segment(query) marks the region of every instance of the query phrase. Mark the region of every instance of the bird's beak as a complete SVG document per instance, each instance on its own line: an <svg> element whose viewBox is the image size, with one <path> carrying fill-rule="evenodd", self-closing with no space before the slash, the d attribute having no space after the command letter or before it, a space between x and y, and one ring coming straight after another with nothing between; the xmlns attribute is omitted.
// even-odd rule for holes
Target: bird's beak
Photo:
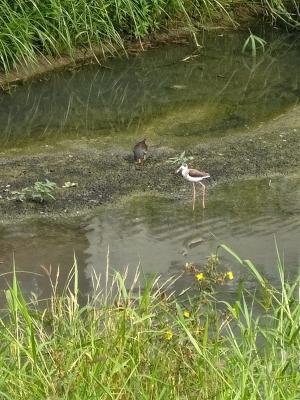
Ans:
<svg viewBox="0 0 300 400"><path fill-rule="evenodd" d="M181 167L175 171L177 172L175 173L179 173L181 171Z"/></svg>

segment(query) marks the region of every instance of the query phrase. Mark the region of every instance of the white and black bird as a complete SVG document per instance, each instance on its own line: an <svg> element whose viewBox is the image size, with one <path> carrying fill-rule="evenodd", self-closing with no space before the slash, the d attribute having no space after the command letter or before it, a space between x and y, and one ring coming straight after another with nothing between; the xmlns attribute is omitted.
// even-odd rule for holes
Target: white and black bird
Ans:
<svg viewBox="0 0 300 400"><path fill-rule="evenodd" d="M182 164L178 170L175 172L179 173L181 171L183 177L188 181L193 183L193 209L194 211L195 204L195 200L196 192L195 183L199 183L201 185L202 189L202 205L204 209L205 207L205 193L206 187L202 182L202 180L209 178L210 178L210 176L207 172L203 172L196 169L190 169L187 164Z"/></svg>

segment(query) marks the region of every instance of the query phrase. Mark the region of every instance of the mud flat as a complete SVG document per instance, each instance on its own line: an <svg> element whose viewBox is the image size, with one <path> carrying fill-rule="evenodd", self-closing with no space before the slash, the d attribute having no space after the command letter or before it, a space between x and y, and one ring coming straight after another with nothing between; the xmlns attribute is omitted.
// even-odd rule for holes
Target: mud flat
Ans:
<svg viewBox="0 0 300 400"><path fill-rule="evenodd" d="M112 203L131 193L151 191L168 197L180 199L183 195L179 190L184 184L181 177L175 174L176 166L165 161L179 152L177 147L160 147L150 142L149 158L141 168L133 163L130 145L127 149L119 147L106 149L101 148L100 138L88 140L62 141L54 145L42 146L32 154L11 149L1 153L0 202L1 222L36 216L49 216L54 217L83 215L105 203ZM222 138L203 141L200 136L190 138L190 144L184 150L195 158L191 165L210 172L212 177L210 191L213 196L213 186L223 181L249 178L256 176L270 176L298 171L300 166L300 107L296 107L286 113L253 129ZM12 199L11 191L18 191L45 179L55 182L58 186L54 193L56 200L50 200L40 203L29 201L20 202ZM74 187L62 188L65 182L77 183Z"/></svg>

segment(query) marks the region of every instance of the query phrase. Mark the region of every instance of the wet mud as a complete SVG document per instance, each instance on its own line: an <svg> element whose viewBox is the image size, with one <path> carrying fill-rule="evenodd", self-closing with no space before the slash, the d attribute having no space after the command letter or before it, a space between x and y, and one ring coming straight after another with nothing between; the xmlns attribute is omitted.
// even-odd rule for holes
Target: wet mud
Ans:
<svg viewBox="0 0 300 400"><path fill-rule="evenodd" d="M2 222L39 216L49 216L57 218L87 214L101 205L118 201L125 195L141 192L154 192L179 201L184 200L180 187L190 185L174 172L177 166L166 161L183 151L194 157L191 166L209 172L212 178L208 184L212 193L214 186L221 182L256 176L270 176L289 173L294 170L299 170L300 164L300 108L296 107L284 115L255 128L222 138L205 140L191 136L191 145L181 149L170 146L160 147L149 139L149 155L144 165L139 166L134 163L131 147L102 148L97 139L89 140L70 140L50 146L42 146L32 154L10 150L0 153L1 174L0 179L0 213ZM55 200L50 199L43 202L25 201L21 202L12 199L12 192L20 190L46 178L59 186L53 193ZM62 188L66 181L77 185L72 187Z"/></svg>

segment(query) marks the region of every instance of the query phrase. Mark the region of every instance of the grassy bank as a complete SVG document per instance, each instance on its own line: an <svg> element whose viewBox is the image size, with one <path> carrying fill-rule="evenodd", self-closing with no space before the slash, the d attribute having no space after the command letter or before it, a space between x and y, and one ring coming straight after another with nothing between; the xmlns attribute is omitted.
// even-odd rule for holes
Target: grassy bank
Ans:
<svg viewBox="0 0 300 400"><path fill-rule="evenodd" d="M299 399L300 376L299 369L299 318L300 314L299 295L299 278L292 286L285 280L283 266L278 261L278 270L281 284L280 288L271 287L250 261L241 259L224 245L217 251L228 253L254 276L258 288L255 294L240 289L233 304L214 299L211 293L205 291L207 275L198 271L195 275L195 286L192 297L178 298L171 294L171 281L159 284L159 280L148 281L143 292L138 293L127 288L123 277L116 273L111 283L105 282L102 294L98 292L100 282L95 278L94 284L99 296L81 307L79 303L78 277L76 262L68 285L62 295L58 295L53 283L53 297L48 301L48 307L33 304L27 305L20 290L15 276L10 290L6 292L8 313L0 319L1 351L0 380L0 394L3 399L132 399L273 399ZM233 282L239 278L227 272L227 276Z"/></svg>
<svg viewBox="0 0 300 400"><path fill-rule="evenodd" d="M210 21L214 21L221 25L238 26L238 21L247 19L247 15L254 15L254 18L259 18L263 15L272 23L280 22L287 26L299 27L299 4L294 0L259 0L255 2L238 0L158 0L154 1L140 0L80 0L76 1L68 0L47 0L39 1L31 0L27 1L19 0L12 2L8 0L0 0L0 66L3 71L8 71L18 64L36 61L38 55L48 55L57 56L74 54L76 49L84 48L93 53L94 48L102 48L105 53L115 48L124 49L124 39L142 39L151 32L172 26L179 26L187 28L193 33L196 27L201 27Z"/></svg>

